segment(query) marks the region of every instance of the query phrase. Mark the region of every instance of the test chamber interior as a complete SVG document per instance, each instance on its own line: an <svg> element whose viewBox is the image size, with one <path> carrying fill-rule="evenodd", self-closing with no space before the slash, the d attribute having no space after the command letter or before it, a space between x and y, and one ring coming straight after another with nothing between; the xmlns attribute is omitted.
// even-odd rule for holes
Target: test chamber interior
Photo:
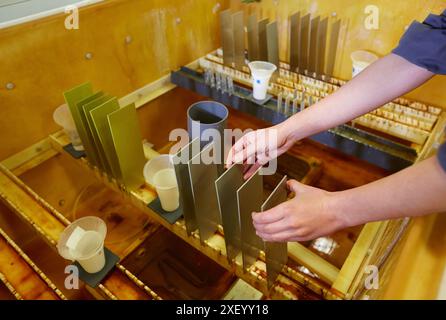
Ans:
<svg viewBox="0 0 446 320"><path fill-rule="evenodd" d="M368 226L366 234L382 235L378 244L374 237L359 237L364 228L352 228L323 241L301 244L321 259L321 270L308 270L300 262L301 247L291 249L287 267L283 272L276 289L269 293L266 286L263 261L261 257L250 273L246 273L239 267L229 265L224 254L224 240L219 234L208 244L203 246L195 235L188 237L183 224L168 225L148 213L140 200L149 201L154 197L153 190L148 189L130 192L125 192L108 183L100 174L83 161L73 160L60 149L68 140L53 127L45 135L38 126L31 126L26 135L20 133L15 137L18 121L15 125L5 124L11 142L5 143L4 162L10 170L2 172L2 194L7 206L2 211L2 228L20 248L30 240L24 231L31 225L32 234L50 248L57 239L58 232L73 216L73 206L83 190L102 182L106 194L113 188L117 198L103 208L115 208L115 202L125 205L130 203L141 210L132 216L142 218L132 220L144 227L126 242L116 245L115 250L123 259L111 277L97 290L85 289L82 294L91 298L99 296L125 298L223 298L238 276L265 295L274 298L352 298L356 292L338 292L331 288L334 276L340 271L346 262L358 270L364 261L347 261L354 244L360 241L364 247L371 250L367 259L378 259L388 254L386 250L399 235L403 221L382 225L373 224ZM285 173L289 174L298 157L314 169L307 182L328 190L340 190L360 185L375 180L388 174L385 170L312 141L306 140L291 150L288 158L283 160ZM172 129L186 126L186 110L189 104L206 98L191 91L179 88L173 89L170 81L160 80L140 100L138 115L143 138L155 144L154 149L160 152L167 152L168 132ZM88 71L97 83L104 84L108 91L123 95L158 78L164 74L209 53L219 46L218 39L212 44L207 36L198 36L203 38L194 57L188 53L182 58L175 52L178 42L161 46L161 52L169 53L171 65L165 69L166 59L156 57L160 69L151 74L151 81L138 79L136 88L127 84L122 85L112 84ZM162 240L167 241L183 241L185 256L173 261L168 252L159 254L159 259L150 264L141 263L140 257ZM231 110L229 121L231 127L263 127L269 123L236 110ZM195 274L189 260L198 255L219 276L215 278ZM86 17L95 11L101 19L111 16L117 20L114 5L103 8L99 6L85 9ZM17 103L17 95L27 97L18 85L16 91L7 92L5 103L8 107ZM47 286L61 288L61 281L53 272L42 265L41 270L51 279ZM111 223L126 226L134 230L134 223L119 215L110 215ZM169 275L180 280L182 287L178 288L167 282L161 283L157 282L166 270ZM133 8L128 8L124 1L116 1L128 9L126 15L134 15L136 10L148 7L138 0ZM207 284L206 280L214 285L214 295L203 295L199 288ZM213 17L211 22L200 22L200 28L209 23L218 33L217 18ZM182 28L190 23L186 16L174 32L182 34ZM51 101L58 101L62 89L48 95ZM30 249L26 252L37 265L42 264ZM211 2L199 10L211 12L215 3ZM223 3L235 10L241 8L237 2ZM121 293L117 292L118 285L126 285L127 291ZM29 199L17 205L13 197ZM47 117L43 116L47 123L50 118L49 107L45 106ZM258 10L258 6L246 6L245 11ZM93 59L95 66L92 70L100 70L101 66ZM78 68L92 68L81 61ZM291 11L287 6L282 5L278 10ZM110 69L110 78L116 77L116 71ZM20 223L20 228L11 228L12 223ZM351 283L357 283L361 280L354 277ZM262 5L264 9L270 9L268 4ZM23 219L11 218L16 214ZM169 250L168 246L156 250ZM308 251L304 250L304 256L308 258ZM71 86L80 82L72 80ZM55 261L61 258L51 255ZM106 199L115 198L107 194ZM45 65L52 69L50 62ZM16 64L12 58L11 66ZM70 86L64 83L64 89ZM280 55L283 62L282 49ZM58 260L61 265L65 262Z"/></svg>

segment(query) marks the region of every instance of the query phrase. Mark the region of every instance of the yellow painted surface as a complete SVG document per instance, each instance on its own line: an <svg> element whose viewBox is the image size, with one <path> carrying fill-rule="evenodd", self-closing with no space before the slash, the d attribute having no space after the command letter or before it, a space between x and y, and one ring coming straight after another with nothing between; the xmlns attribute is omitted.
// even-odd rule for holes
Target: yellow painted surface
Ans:
<svg viewBox="0 0 446 320"><path fill-rule="evenodd" d="M219 0L110 0L80 10L79 30L66 30L64 26L65 14L55 16L0 30L0 104L1 108L0 127L0 160L22 150L59 129L52 119L52 111L63 102L62 92L80 83L91 81L95 90L104 90L111 94L121 97L159 78L174 69L190 62L217 48L220 43L218 29L218 12L227 6L227 1ZM15 83L15 89L7 91L5 87L8 82ZM92 60L84 59L87 52L92 52ZM128 35L133 39L129 45L125 41Z"/></svg>

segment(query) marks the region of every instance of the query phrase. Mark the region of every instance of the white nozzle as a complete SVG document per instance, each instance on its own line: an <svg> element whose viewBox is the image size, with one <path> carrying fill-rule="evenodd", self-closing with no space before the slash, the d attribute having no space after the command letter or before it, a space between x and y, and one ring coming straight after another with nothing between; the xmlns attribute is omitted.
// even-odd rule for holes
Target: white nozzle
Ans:
<svg viewBox="0 0 446 320"><path fill-rule="evenodd" d="M254 99L258 100L262 100L266 98L267 90L269 85L269 81L272 75L277 68L274 64L268 62L260 61L253 61L248 64L249 68L250 68L253 80L253 95Z"/></svg>

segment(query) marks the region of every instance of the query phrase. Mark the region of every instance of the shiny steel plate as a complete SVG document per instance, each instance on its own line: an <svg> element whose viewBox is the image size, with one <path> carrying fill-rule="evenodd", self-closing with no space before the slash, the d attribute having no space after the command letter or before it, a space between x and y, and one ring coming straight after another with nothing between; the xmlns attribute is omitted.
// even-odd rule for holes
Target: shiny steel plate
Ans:
<svg viewBox="0 0 446 320"><path fill-rule="evenodd" d="M290 16L290 63L291 71L296 72L299 67L299 57L301 36L300 23L300 11Z"/></svg>
<svg viewBox="0 0 446 320"><path fill-rule="evenodd" d="M248 34L248 59L251 61L255 61L259 59L259 52L258 54L259 48L259 38L258 27L257 18L255 14L248 16L247 32Z"/></svg>
<svg viewBox="0 0 446 320"><path fill-rule="evenodd" d="M220 13L220 24L221 38L223 53L223 60L225 65L231 66L234 62L235 58L234 53L234 42L233 21L231 12L230 8Z"/></svg>
<svg viewBox="0 0 446 320"><path fill-rule="evenodd" d="M309 58L309 63L308 70L311 76L312 75L316 72L317 57L318 41L318 31L320 19L319 15L318 17L316 17L311 20L310 29L310 37Z"/></svg>
<svg viewBox="0 0 446 320"><path fill-rule="evenodd" d="M234 260L241 250L241 242L240 227L238 215L237 194L237 190L244 184L243 173L243 165L239 164L235 164L228 169L215 181L215 185L217 193L217 198L223 227L226 246L227 257L230 264Z"/></svg>
<svg viewBox="0 0 446 320"><path fill-rule="evenodd" d="M214 235L217 230L218 224L221 223L215 187L215 182L218 177L217 165L215 163L207 164L202 160L205 154L211 154L215 144L211 142L203 148L201 152L193 157L188 163L189 172L192 188L194 202L195 214L201 241L203 243L213 235Z"/></svg>
<svg viewBox="0 0 446 320"><path fill-rule="evenodd" d="M283 266L287 263L288 255L287 242L265 242L265 255L267 275L268 284L268 288L272 287L277 277L281 273ZM274 207L287 200L287 190L286 183L288 177L284 176L265 202L263 204L260 211L265 211L270 209Z"/></svg>
<svg viewBox="0 0 446 320"><path fill-rule="evenodd" d="M263 250L264 244L260 237L257 236L255 229L253 225L252 214L254 212L260 212L263 201L263 176L259 174L262 168L259 168L237 191L238 212L241 233L243 269L246 270L257 260L260 250Z"/></svg>
<svg viewBox="0 0 446 320"><path fill-rule="evenodd" d="M306 70L308 70L309 62L309 56L310 34L310 14L307 14L301 18L301 39L300 46L299 65L301 68L300 72L302 73Z"/></svg>
<svg viewBox="0 0 446 320"><path fill-rule="evenodd" d="M338 20L332 24L331 27L329 45L327 61L326 70L326 74L331 77L333 77L333 75L336 59L338 43L341 24L341 20Z"/></svg>
<svg viewBox="0 0 446 320"><path fill-rule="evenodd" d="M187 234L190 236L198 227L195 212L194 202L192 189L192 185L189 173L188 162L196 155L200 153L200 141L198 136L185 146L175 155L173 159L176 176L179 188L179 203L184 216Z"/></svg>
<svg viewBox="0 0 446 320"><path fill-rule="evenodd" d="M266 28L267 32L267 45L268 57L268 61L279 67L279 54L278 33L278 29L277 22L275 21L270 23L269 23Z"/></svg>
<svg viewBox="0 0 446 320"><path fill-rule="evenodd" d="M243 11L240 11L232 15L233 25L234 57L235 67L240 70L242 70L242 68L245 64L245 39L244 20Z"/></svg>
<svg viewBox="0 0 446 320"><path fill-rule="evenodd" d="M264 19L258 22L258 59L262 61L268 61L268 55L267 36L267 32L266 28L269 21L268 19Z"/></svg>
<svg viewBox="0 0 446 320"><path fill-rule="evenodd" d="M317 76L319 77L325 74L326 47L327 39L328 18L324 18L326 19L321 20L319 24L318 32L317 49L317 56L316 69L315 71Z"/></svg>

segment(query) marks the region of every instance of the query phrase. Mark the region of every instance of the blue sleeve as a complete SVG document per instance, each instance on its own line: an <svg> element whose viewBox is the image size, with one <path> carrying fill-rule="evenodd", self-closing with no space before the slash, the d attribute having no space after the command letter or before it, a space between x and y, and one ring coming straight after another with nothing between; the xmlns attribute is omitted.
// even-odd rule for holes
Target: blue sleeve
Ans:
<svg viewBox="0 0 446 320"><path fill-rule="evenodd" d="M438 15L430 14L423 23L415 21L413 22L400 40L398 47L393 50L393 53L402 57L412 63L428 70L436 74L446 74L446 9L442 14Z"/></svg>
<svg viewBox="0 0 446 320"><path fill-rule="evenodd" d="M438 151L437 156L440 164L445 171L446 171L446 143L443 143L445 144L441 145Z"/></svg>

